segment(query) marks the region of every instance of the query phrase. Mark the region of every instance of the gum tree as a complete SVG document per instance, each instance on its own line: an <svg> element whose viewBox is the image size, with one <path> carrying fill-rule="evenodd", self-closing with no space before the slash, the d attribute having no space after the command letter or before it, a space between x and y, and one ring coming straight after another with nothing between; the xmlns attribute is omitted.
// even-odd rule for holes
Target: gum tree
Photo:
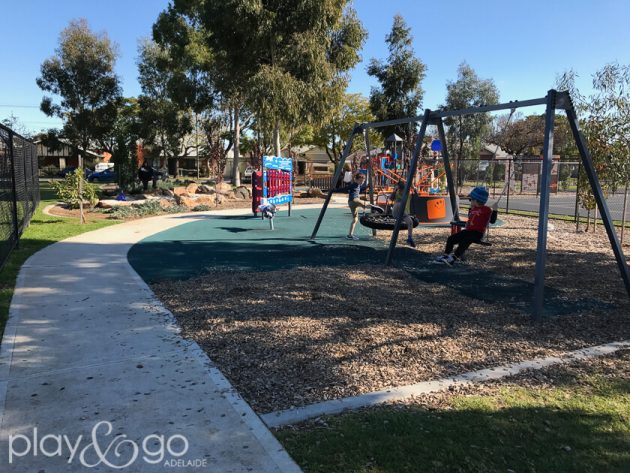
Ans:
<svg viewBox="0 0 630 473"><path fill-rule="evenodd" d="M459 163L461 159L478 157L483 139L489 135L491 131L492 117L488 112L471 115L454 117L445 119L445 123L448 127L447 137L449 148L454 153L458 185L461 186L462 180ZM464 62L458 66L457 80L448 82L446 86L447 94L446 102L442 109L460 109L478 106L496 104L499 99L499 93L492 79L481 79L470 65Z"/></svg>
<svg viewBox="0 0 630 473"><path fill-rule="evenodd" d="M401 15L395 15L391 32L386 36L389 52L388 60L371 59L367 72L378 80L380 86L371 88L370 99L370 109L378 121L417 116L422 103L424 93L421 84L425 77L427 68L421 60L415 57L415 53L412 45L413 37L410 30ZM416 127L405 125L390 127L385 127L380 130L384 140L394 132L404 138L409 147Z"/></svg>

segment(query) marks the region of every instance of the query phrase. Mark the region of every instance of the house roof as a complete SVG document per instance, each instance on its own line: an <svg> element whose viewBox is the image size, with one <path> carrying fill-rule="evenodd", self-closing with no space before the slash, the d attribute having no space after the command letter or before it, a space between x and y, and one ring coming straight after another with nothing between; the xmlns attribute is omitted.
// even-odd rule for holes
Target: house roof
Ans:
<svg viewBox="0 0 630 473"><path fill-rule="evenodd" d="M100 159L104 157L104 155L90 150L84 150L80 147L72 144L66 139L60 138L57 140L64 145L71 148L75 148L80 151L82 151L93 158L97 158ZM49 149L50 147L44 144L40 138L32 143L43 146Z"/></svg>

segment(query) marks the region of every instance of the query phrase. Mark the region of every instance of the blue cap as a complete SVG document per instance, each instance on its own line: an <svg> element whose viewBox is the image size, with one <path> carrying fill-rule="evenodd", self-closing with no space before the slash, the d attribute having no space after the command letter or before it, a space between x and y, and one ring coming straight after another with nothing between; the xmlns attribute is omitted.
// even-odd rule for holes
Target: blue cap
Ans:
<svg viewBox="0 0 630 473"><path fill-rule="evenodd" d="M469 195L470 198L475 200L481 203L481 204L485 204L487 202L489 195L488 190L484 187L478 186L473 189Z"/></svg>

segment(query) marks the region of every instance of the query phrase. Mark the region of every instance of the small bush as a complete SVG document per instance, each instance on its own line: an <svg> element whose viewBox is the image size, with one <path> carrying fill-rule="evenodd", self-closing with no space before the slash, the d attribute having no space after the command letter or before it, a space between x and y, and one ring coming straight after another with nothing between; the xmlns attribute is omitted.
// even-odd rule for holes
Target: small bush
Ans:
<svg viewBox="0 0 630 473"><path fill-rule="evenodd" d="M158 200L150 200L138 205L114 207L111 211L111 218L116 219L140 218L158 215L166 213L180 213L189 211L186 207L177 205L167 208L162 208Z"/></svg>
<svg viewBox="0 0 630 473"><path fill-rule="evenodd" d="M50 181L56 192L58 199L66 204L69 208L74 209L79 207L81 200L88 202L93 207L98 201L97 186L88 182L85 178L83 169L78 169L73 172L68 173L64 179L59 181ZM82 186L82 196L79 195L79 185L80 181Z"/></svg>
<svg viewBox="0 0 630 473"><path fill-rule="evenodd" d="M192 211L197 212L207 211L211 210L211 207L205 204L202 204L198 205L193 208L192 207Z"/></svg>

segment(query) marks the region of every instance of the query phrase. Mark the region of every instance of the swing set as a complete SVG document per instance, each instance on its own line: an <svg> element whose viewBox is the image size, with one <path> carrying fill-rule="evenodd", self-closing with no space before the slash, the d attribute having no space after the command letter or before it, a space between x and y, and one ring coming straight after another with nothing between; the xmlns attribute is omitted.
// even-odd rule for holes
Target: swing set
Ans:
<svg viewBox="0 0 630 473"><path fill-rule="evenodd" d="M457 200L446 141L443 118L461 116L504 110L512 110L510 117L517 108L545 105L545 124L542 173L538 223L538 233L534 284L532 317L536 320L542 319L544 306L544 291L551 175L555 112L557 109L565 111L569 124L602 219L622 278L627 292L630 298L630 271L616 233L611 215L609 210L585 140L580 130L577 115L569 93L565 91L559 92L551 88L545 97L499 104L474 107L464 109L433 111L427 108L422 116L359 124L355 126L347 141L335 173L333 183L338 181L356 136L363 134L368 155L370 148L368 130L391 126L415 123L420 123L420 130L417 137L407 175L412 177L416 175L422 145L428 125L433 125L437 127L442 146L442 154L451 209L456 222L460 220ZM385 261L385 265L391 265L403 217L402 212L394 218L395 222ZM320 226L330 202L334 189L330 189L321 210L311 236L311 240L315 240ZM402 208L406 208L414 179L406 179L401 204ZM374 205L374 174L368 165L368 182L370 203Z"/></svg>

